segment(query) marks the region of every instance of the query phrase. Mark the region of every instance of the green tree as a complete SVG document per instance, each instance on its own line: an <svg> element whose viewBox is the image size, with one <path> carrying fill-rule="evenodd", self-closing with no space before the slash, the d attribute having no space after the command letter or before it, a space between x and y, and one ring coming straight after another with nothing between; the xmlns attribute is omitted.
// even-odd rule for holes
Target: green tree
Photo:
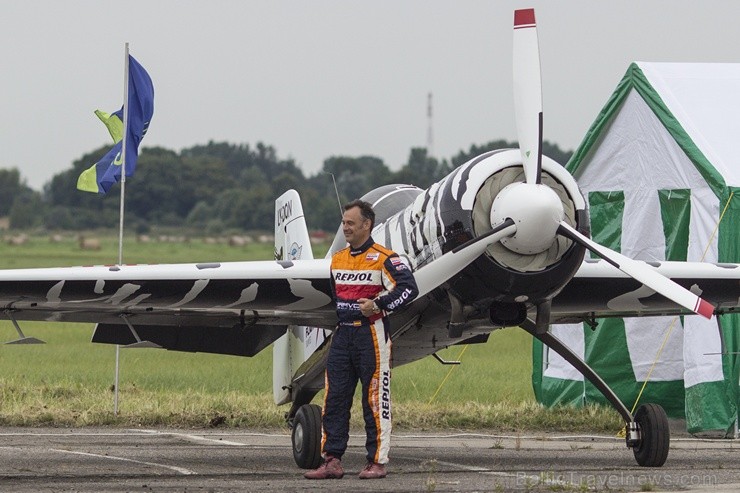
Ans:
<svg viewBox="0 0 740 493"><path fill-rule="evenodd" d="M195 205L187 216L186 221L190 226L199 227L203 227L207 225L209 221L214 218L214 208L204 200L201 200Z"/></svg>
<svg viewBox="0 0 740 493"><path fill-rule="evenodd" d="M334 176L341 199L343 203L360 197L374 188L390 183L392 176L391 172L381 159L371 156L352 157L342 156L329 157L324 161L323 172ZM329 178L327 182L333 189L333 184Z"/></svg>
<svg viewBox="0 0 740 493"><path fill-rule="evenodd" d="M332 178L334 176L342 203L362 196L374 188L391 183L410 183L424 188L441 179L455 167L489 150L516 147L516 143L501 140L471 147L447 160L429 157L425 148L412 148L402 169L393 174L381 159L371 156L331 156L324 161L322 170L307 178L293 160L280 158L275 148L260 142L254 146L213 141L177 152L162 148L141 148L135 175L127 180L126 197L126 226L143 232L150 226L187 224L216 234L230 229L250 229L273 230L274 199L290 188L296 189L302 196L308 227L335 231L342 218ZM92 194L75 190L79 174L102 157L111 148L107 145L82 156L67 170L54 176L44 187L43 201L33 202L34 212L50 228L86 229L99 227L112 228L117 226L119 211L119 188L115 185L107 195ZM18 170L0 170L0 215L5 210L9 213L19 195L31 191L21 182ZM31 198L17 203L15 224L34 224L28 213ZM545 142L543 146L545 154L564 164L572 153L562 151L555 145Z"/></svg>
<svg viewBox="0 0 740 493"><path fill-rule="evenodd" d="M518 148L518 143L514 141L508 142L505 140L496 140L480 145L472 144L468 151L461 150L451 160L453 169L463 164L471 159L491 150L508 149L513 149ZM564 166L572 155L573 151L562 151L557 144L550 143L549 141L543 141L542 149L544 154Z"/></svg>
<svg viewBox="0 0 740 493"><path fill-rule="evenodd" d="M126 181L126 214L131 214L148 222L169 225L176 225L178 221L185 218L194 205L191 198L192 192L190 185L183 182L182 165L182 158L173 151L160 148L148 148L139 157L136 173Z"/></svg>
<svg viewBox="0 0 740 493"><path fill-rule="evenodd" d="M421 188L426 188L437 181L443 178L449 171L445 163L438 162L435 158L428 156L427 148L412 148L407 162L402 169L397 172L394 176L393 181L398 183L411 184Z"/></svg>
<svg viewBox="0 0 740 493"><path fill-rule="evenodd" d="M118 221L118 213L120 206L119 194L113 192L103 195L79 191L76 186L79 175L97 161L110 150L110 146L104 146L84 155L79 159L73 162L72 168L55 175L44 187L43 197L52 212L46 216L46 220L61 217L58 208L65 208L69 213L65 222L68 228L77 230L104 227L114 227ZM59 228L65 226L52 222L44 222L48 228Z"/></svg>
<svg viewBox="0 0 740 493"><path fill-rule="evenodd" d="M40 194L33 192L28 193L23 193L16 196L9 212L9 221L11 229L29 229L41 225L44 217L43 213L44 207Z"/></svg>
<svg viewBox="0 0 740 493"><path fill-rule="evenodd" d="M21 180L20 172L15 168L11 169L0 169L0 216L4 216L8 215L14 202L18 196L29 193L32 190L24 184Z"/></svg>
<svg viewBox="0 0 740 493"><path fill-rule="evenodd" d="M518 144L515 142L508 142L505 140L496 140L480 145L472 144L468 151L460 150L456 155L451 158L452 169L454 169L465 163L471 159L491 150L517 148Z"/></svg>

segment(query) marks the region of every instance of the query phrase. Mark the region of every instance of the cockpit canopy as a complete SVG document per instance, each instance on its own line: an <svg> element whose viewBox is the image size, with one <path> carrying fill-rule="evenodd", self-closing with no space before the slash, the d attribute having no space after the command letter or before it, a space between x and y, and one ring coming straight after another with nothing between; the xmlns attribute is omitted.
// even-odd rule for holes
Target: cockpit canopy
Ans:
<svg viewBox="0 0 740 493"><path fill-rule="evenodd" d="M367 193L361 197L361 200L369 202L373 207L376 216L375 220L376 224L380 224L392 216L412 203L423 190L413 185L392 184L379 187ZM329 257L347 246L342 229L341 223L327 255Z"/></svg>

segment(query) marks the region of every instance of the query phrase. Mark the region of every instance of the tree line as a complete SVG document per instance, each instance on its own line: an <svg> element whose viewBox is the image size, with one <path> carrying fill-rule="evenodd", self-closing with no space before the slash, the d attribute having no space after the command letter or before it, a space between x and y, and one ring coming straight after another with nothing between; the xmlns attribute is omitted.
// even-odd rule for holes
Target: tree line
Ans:
<svg viewBox="0 0 740 493"><path fill-rule="evenodd" d="M411 148L407 162L397 171L393 171L379 158L371 156L332 156L324 161L322 170L311 176L306 176L293 159L281 159L274 147L260 143L254 146L211 141L204 145L196 145L178 152L160 147L142 148L135 175L126 181L126 227L140 233L148 232L153 227L186 227L207 234L220 234L228 231L273 230L274 199L291 187L301 193L309 229L335 230L341 218L332 179L333 174L342 203L354 199L379 186L391 183L407 183L426 188L469 159L489 150L517 147L516 143L497 140L463 150L448 160L428 156L426 148ZM56 175L38 192L26 186L17 169L0 169L0 217L7 216L12 229L83 230L117 227L119 214L119 190L117 185L105 196L78 191L76 185L79 174L109 151L109 147L101 147L76 159L71 168ZM557 145L544 142L544 153L564 165L573 151L562 151Z"/></svg>

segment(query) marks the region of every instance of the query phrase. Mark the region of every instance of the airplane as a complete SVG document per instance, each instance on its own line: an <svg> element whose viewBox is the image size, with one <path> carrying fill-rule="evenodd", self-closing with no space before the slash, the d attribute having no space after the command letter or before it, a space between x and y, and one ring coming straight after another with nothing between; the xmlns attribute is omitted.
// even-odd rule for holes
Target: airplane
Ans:
<svg viewBox="0 0 740 493"><path fill-rule="evenodd" d="M632 260L590 240L587 204L575 180L562 166L542 154L543 120L538 41L533 8L514 12L514 72L515 112L520 148L490 151L465 163L425 191L412 185L392 184L372 190L361 198L372 204L377 216L372 238L403 256L413 271L420 291L418 298L406 308L390 313L394 366L422 359L452 345L485 342L493 330L518 326L557 352L603 393L625 421L626 443L640 466L660 467L668 456L670 437L666 414L658 404L644 404L633 414L596 372L548 330L550 324L591 321L596 318L695 314L709 318L738 311L740 303L740 265L690 262L644 262ZM298 467L315 468L320 463L321 407L310 402L323 389L325 363L336 318L330 285L330 255L347 246L340 227L325 259L314 259L300 196L290 189L275 201L275 260L161 265L124 265L0 270L0 307L22 335L18 321L96 322L92 341L136 347L159 347L171 350L251 356L273 344L273 388L276 405L291 404L285 419L291 428L293 455ZM588 249L601 259L584 259Z"/></svg>

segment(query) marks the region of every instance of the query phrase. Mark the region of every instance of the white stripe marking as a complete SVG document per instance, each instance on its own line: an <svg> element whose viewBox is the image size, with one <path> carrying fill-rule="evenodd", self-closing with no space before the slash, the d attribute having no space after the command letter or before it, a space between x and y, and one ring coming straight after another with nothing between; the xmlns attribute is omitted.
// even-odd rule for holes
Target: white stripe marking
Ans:
<svg viewBox="0 0 740 493"><path fill-rule="evenodd" d="M542 479L539 475L534 475L522 476L521 473L513 473L493 471L491 469L477 466L472 466L433 459L437 464L453 468L474 472L481 474L503 477L527 479L537 484L541 481L548 484L551 482ZM417 457L400 456L394 455L394 458L399 459L403 459L413 461L418 461L427 462L427 459L422 460Z"/></svg>
<svg viewBox="0 0 740 493"><path fill-rule="evenodd" d="M130 283L126 283L113 294L108 302L114 305L118 305L122 302L127 298L135 293L140 289L141 289L141 285Z"/></svg>
<svg viewBox="0 0 740 493"><path fill-rule="evenodd" d="M143 430L146 432L155 435L171 436L185 439L186 440L196 442L203 442L219 444L223 445L236 446L247 446L247 444L225 440L219 439L207 438L203 436L194 435L182 433L166 432L162 432L155 430ZM267 436L273 436L271 435L264 435Z"/></svg>
<svg viewBox="0 0 740 493"><path fill-rule="evenodd" d="M190 291L186 294L182 300L169 306L169 308L176 308L184 305L194 300L205 288L208 285L209 281L208 279L201 279L195 281Z"/></svg>
<svg viewBox="0 0 740 493"><path fill-rule="evenodd" d="M104 455L84 452L59 449L48 449L55 452L64 453L98 458L122 461L162 468L169 469L184 475L197 475L197 473L191 470L184 468L162 464L142 461L109 455Z"/></svg>
<svg viewBox="0 0 740 493"><path fill-rule="evenodd" d="M561 480L546 478L541 475L522 475L522 473L515 473L492 471L491 469L477 466L472 466L444 461L434 460L438 465L475 472L481 474L507 478L514 478L518 480L529 480L532 485L542 484L564 486L570 484ZM394 455L395 458L402 458L408 460L414 460L419 461L419 458L409 457L399 457Z"/></svg>

